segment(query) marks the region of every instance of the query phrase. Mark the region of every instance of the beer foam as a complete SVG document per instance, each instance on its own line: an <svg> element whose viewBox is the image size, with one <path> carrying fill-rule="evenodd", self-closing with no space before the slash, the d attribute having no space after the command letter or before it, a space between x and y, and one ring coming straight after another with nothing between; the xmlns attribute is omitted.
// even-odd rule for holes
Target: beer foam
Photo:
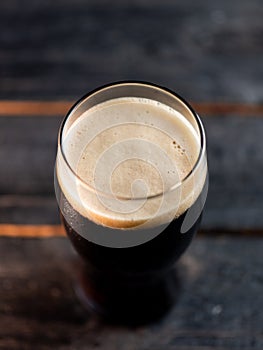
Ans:
<svg viewBox="0 0 263 350"><path fill-rule="evenodd" d="M112 228L131 229L147 228L167 223L184 213L195 202L203 187L206 176L206 166L200 171L192 176L187 176L193 169L197 161L200 150L200 138L198 133L188 120L179 112L159 102L143 98L127 97L113 99L102 103L84 112L62 135L62 149L68 163L73 171L77 176L71 174L60 152L57 158L57 175L60 186L66 198L73 208L83 216L98 224Z"/></svg>

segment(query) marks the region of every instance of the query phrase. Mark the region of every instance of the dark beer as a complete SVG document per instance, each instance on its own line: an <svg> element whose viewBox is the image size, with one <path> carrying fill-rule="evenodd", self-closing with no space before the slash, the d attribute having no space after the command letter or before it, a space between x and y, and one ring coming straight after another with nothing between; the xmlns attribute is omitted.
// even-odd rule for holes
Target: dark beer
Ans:
<svg viewBox="0 0 263 350"><path fill-rule="evenodd" d="M151 320L162 315L171 307L178 292L178 285L173 265L189 245L199 225L207 189L207 172L203 129L199 119L189 107L177 97L168 92L147 84L126 83L117 85L119 90L110 95L108 86L104 92L104 99L95 99L92 104L85 106L85 101L94 98L94 94L86 97L68 115L74 120L68 124L66 118L61 130L55 177L55 187L62 220L69 238L85 263L79 272L78 295L86 305L107 317L133 323ZM160 95L157 100L152 100L152 95L147 99L147 88L156 97L156 90ZM121 87L125 89L125 94L120 96ZM166 104L174 98L176 104ZM164 95L165 104L161 103Z"/></svg>

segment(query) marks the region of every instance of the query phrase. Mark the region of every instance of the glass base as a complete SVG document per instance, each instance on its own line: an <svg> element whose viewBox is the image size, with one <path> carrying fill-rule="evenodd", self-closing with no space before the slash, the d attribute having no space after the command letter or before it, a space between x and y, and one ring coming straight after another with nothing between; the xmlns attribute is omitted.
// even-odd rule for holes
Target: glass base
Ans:
<svg viewBox="0 0 263 350"><path fill-rule="evenodd" d="M154 322L165 316L172 308L177 300L181 290L179 280L175 268L160 274L142 275L134 274L124 275L120 273L116 273L102 274L91 272L88 267L82 264L78 268L78 277L75 283L75 291L80 301L86 309L99 315L108 322L125 324L134 326L142 324Z"/></svg>

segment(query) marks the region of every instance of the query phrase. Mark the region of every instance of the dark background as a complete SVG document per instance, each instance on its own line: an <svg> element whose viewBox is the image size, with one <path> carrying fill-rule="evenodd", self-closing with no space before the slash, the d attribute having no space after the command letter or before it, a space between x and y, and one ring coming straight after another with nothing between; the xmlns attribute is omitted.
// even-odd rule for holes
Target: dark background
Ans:
<svg viewBox="0 0 263 350"><path fill-rule="evenodd" d="M263 7L260 0L220 1L201 0L197 1L187 0L132 0L89 0L25 1L10 0L1 2L0 9L1 85L0 90L2 98L15 99L50 99L69 98L74 100L90 89L112 81L126 79L138 79L152 81L174 89L190 100L215 101L262 102L262 67Z"/></svg>

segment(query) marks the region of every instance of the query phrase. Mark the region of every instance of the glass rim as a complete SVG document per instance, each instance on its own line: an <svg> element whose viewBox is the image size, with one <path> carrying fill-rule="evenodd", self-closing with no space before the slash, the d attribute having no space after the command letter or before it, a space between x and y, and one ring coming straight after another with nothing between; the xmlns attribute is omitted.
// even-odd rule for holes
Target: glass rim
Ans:
<svg viewBox="0 0 263 350"><path fill-rule="evenodd" d="M157 198L175 190L181 186L193 175L200 164L206 153L206 137L203 124L198 114L194 110L188 102L177 93L168 88L164 87L160 85L144 81L136 80L124 80L122 81L118 81L103 85L90 91L77 100L68 111L61 123L58 134L58 148L67 167L80 183L91 192L110 198L114 197L120 200L145 200ZM69 162L63 148L63 144L62 140L64 128L67 121L74 112L84 101L98 93L110 88L118 86L123 86L127 85L135 86L137 85L147 87L158 90L169 95L174 98L178 99L191 113L197 123L200 137L200 147L198 156L191 170L185 175L183 179L179 181L165 190L152 195L141 197L121 196L106 192L101 191L93 187L80 177L72 167ZM130 95L125 97L131 97Z"/></svg>

